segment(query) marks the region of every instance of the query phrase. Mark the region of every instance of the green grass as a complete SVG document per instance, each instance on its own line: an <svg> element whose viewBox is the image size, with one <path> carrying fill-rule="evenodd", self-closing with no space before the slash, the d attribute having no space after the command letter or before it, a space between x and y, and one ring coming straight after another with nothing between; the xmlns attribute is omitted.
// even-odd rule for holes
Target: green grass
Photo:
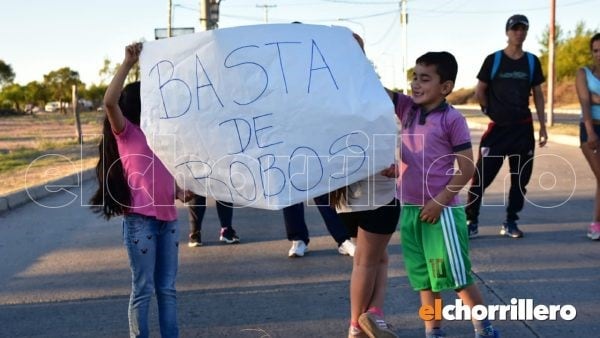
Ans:
<svg viewBox="0 0 600 338"><path fill-rule="evenodd" d="M34 160L45 153L37 149L27 148L20 148L5 154L0 154L0 173L3 172L21 168L28 166Z"/></svg>
<svg viewBox="0 0 600 338"><path fill-rule="evenodd" d="M55 123L61 125L75 125L75 115L71 112L67 112L65 115L59 112L54 113L49 113L29 115L27 116L34 120L38 123ZM91 111L89 112L79 112L80 120L81 124L96 123L101 123L104 113Z"/></svg>

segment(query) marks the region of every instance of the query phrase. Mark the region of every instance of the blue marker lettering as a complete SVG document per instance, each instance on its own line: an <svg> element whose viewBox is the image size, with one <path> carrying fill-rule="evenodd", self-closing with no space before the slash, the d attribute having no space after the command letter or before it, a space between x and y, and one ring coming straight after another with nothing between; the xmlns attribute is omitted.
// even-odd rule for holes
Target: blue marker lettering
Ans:
<svg viewBox="0 0 600 338"><path fill-rule="evenodd" d="M149 75L152 75L155 68L157 70L158 80L158 85L160 92L164 110L165 116L159 118L164 119L177 118L187 113L191 105L192 96L191 95L191 91L188 85L182 80L177 78L173 78L174 72L174 67L173 63L167 60L159 61L154 67L151 68ZM167 104L165 99L170 97L165 95L165 91L173 92L177 92L177 100L172 100L176 107L180 105L183 92L179 87L183 85L187 91L188 97L188 103L186 108L181 112L170 112ZM170 74L166 82L163 82L160 67L161 64L165 64L169 66Z"/></svg>
<svg viewBox="0 0 600 338"><path fill-rule="evenodd" d="M243 46L235 49L225 57L224 66L227 68L231 68L243 65L253 65L260 68L263 73L265 78L264 85L260 93L256 97L252 99L247 102L239 102L235 100L233 101L239 105L247 105L252 103L259 99L266 90L269 80L268 74L264 67L257 63L253 62L243 62L235 64L229 65L228 62L230 58L234 53L243 49L252 47L253 48L260 48L255 45L251 45L247 46ZM239 81L243 82L247 79L238 79Z"/></svg>
<svg viewBox="0 0 600 338"><path fill-rule="evenodd" d="M221 107L224 107L222 101L218 95L210 78L205 69L198 56L196 54L196 87L197 105L197 109L200 110L200 106L199 89L209 86L211 88ZM199 81L200 79L198 72L198 66L199 64L202 71L208 82L207 84L200 85Z"/></svg>
<svg viewBox="0 0 600 338"><path fill-rule="evenodd" d="M324 69L327 69L332 80L336 88L336 89L340 90L330 68L321 51L314 40L312 40L311 59L309 78L308 89L308 93L310 93L311 84L313 71ZM324 65L325 66L317 67L319 68L314 68L314 63L315 49L318 53Z"/></svg>

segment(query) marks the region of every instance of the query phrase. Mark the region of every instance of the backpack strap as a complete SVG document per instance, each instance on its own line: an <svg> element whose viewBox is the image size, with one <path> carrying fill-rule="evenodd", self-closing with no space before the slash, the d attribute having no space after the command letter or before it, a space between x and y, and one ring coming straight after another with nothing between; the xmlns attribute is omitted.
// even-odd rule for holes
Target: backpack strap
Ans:
<svg viewBox="0 0 600 338"><path fill-rule="evenodd" d="M503 50L499 50L495 52L494 55L493 63L490 76L490 82L494 78L497 72L500 65L501 58L502 56Z"/></svg>
<svg viewBox="0 0 600 338"><path fill-rule="evenodd" d="M535 63L533 54L528 52L525 52L527 56L529 68L529 83L531 87L531 85L533 80L534 68Z"/></svg>
<svg viewBox="0 0 600 338"><path fill-rule="evenodd" d="M503 50L499 50L494 53L493 65L492 66L490 77L490 82L494 78L499 68ZM527 58L529 70L529 84L531 85L533 80L535 61L533 53L525 52Z"/></svg>

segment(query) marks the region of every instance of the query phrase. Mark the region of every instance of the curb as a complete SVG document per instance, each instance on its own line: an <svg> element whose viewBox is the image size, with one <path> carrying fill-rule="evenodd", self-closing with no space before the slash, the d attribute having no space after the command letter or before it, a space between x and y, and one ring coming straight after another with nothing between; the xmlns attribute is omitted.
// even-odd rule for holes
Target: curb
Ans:
<svg viewBox="0 0 600 338"><path fill-rule="evenodd" d="M34 200L38 200L56 192L57 188L69 188L78 187L85 181L95 178L95 169L91 168L86 170L69 175L40 185L34 186L0 197L0 215L4 213L17 208Z"/></svg>
<svg viewBox="0 0 600 338"><path fill-rule="evenodd" d="M554 143L570 146L576 147L580 147L580 141L578 136L565 135L561 134L551 134L549 131L549 142ZM487 130L488 126L487 124L472 122L467 120L468 128L476 130L483 131Z"/></svg>

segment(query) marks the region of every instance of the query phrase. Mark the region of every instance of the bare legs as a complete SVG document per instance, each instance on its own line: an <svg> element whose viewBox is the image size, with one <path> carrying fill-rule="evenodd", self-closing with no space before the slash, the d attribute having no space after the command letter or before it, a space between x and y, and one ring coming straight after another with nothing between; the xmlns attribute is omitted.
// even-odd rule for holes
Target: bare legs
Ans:
<svg viewBox="0 0 600 338"><path fill-rule="evenodd" d="M353 268L351 278L350 292L351 306L351 321L355 323L358 322L358 317L368 309L374 306L382 310L384 301L387 284L387 277L388 261L387 246L392 235L391 233L386 235L371 233L358 228L357 246L353 262Z"/></svg>
<svg viewBox="0 0 600 338"><path fill-rule="evenodd" d="M581 148L582 152L588 163L596 179L596 191L594 209L594 215L593 222L600 222L600 153L595 153L588 146L584 144Z"/></svg>

